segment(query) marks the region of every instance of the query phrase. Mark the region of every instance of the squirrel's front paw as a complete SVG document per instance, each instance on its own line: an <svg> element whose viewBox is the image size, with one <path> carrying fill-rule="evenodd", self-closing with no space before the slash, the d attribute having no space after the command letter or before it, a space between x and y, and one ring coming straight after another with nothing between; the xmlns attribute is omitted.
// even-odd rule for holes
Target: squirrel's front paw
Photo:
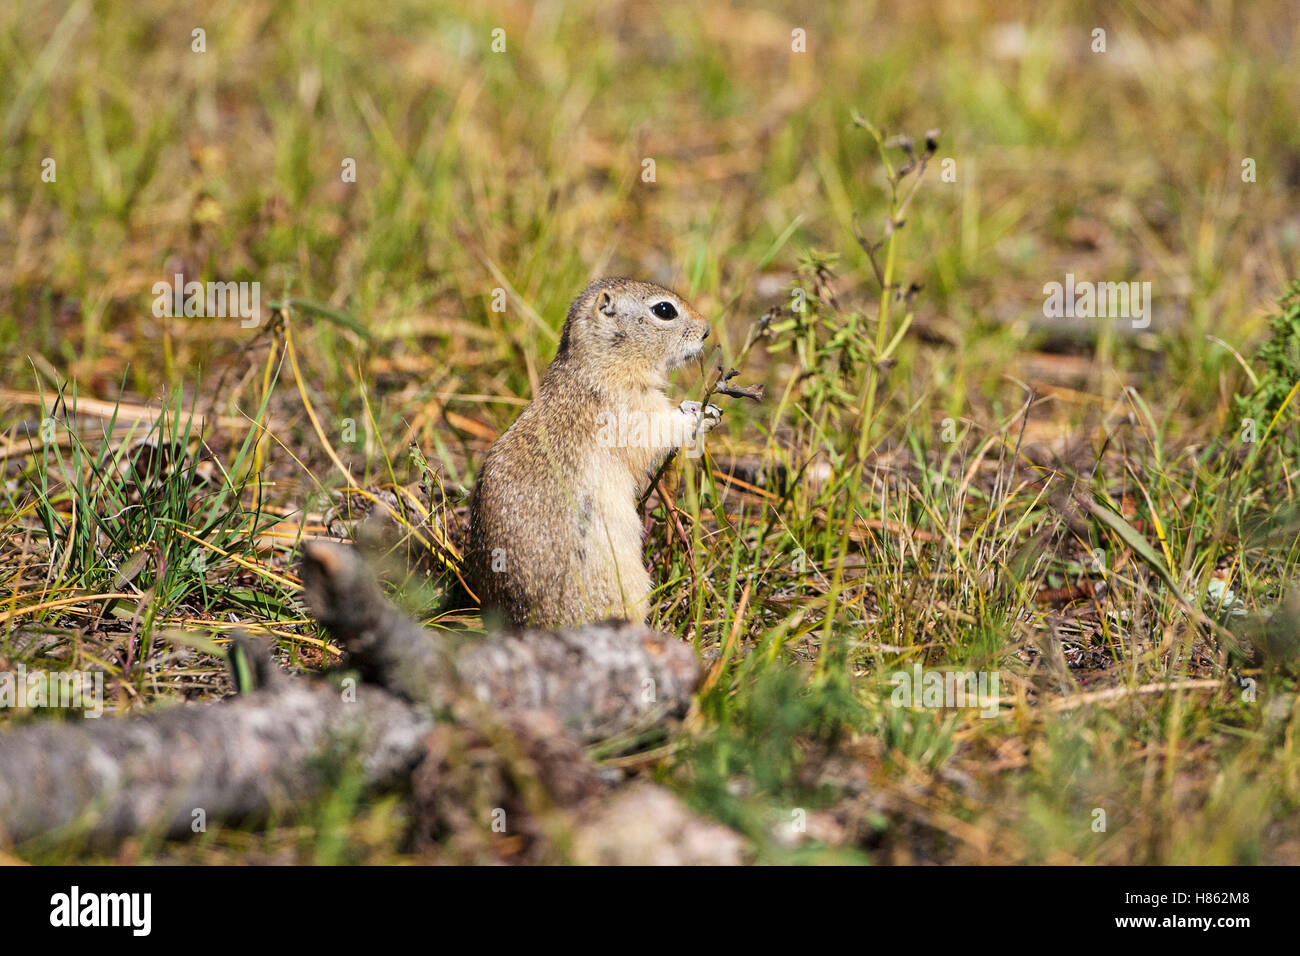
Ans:
<svg viewBox="0 0 1300 956"><path fill-rule="evenodd" d="M690 419L689 432L684 438L682 444L687 446L687 457L698 458L703 452L703 438L720 422L722 411L718 406L711 404L704 406L694 401L683 401L679 407L681 413Z"/></svg>
<svg viewBox="0 0 1300 956"><path fill-rule="evenodd" d="M713 404L709 404L703 408L700 414L698 428L703 433L710 431L720 423L722 412L721 408Z"/></svg>
<svg viewBox="0 0 1300 956"><path fill-rule="evenodd" d="M682 413L689 416L695 420L697 428L706 432L712 429L720 422L722 411L718 406L711 404L704 406L695 401L683 401L678 408Z"/></svg>

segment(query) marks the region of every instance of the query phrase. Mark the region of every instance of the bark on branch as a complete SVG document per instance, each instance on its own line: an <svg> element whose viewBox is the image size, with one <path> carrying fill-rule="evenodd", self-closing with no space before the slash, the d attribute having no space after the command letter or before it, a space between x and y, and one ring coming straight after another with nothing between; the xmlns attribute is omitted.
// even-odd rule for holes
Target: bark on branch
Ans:
<svg viewBox="0 0 1300 956"><path fill-rule="evenodd" d="M533 632L457 641L445 632L426 631L391 604L354 549L317 543L306 546L303 567L308 604L343 647L362 682L351 689L322 677L291 677L261 665L262 686L247 694L204 706L177 706L141 717L36 723L0 734L0 838L15 841L68 831L98 842L148 832L188 834L199 810L211 821L239 819L295 805L322 792L342 765L354 761L366 784L380 788L406 778L424 754L425 741L440 716L483 707L507 725L517 714L549 711L575 740L590 740L619 733L685 710L700 676L693 650L676 640L621 621L594 625L563 634Z"/></svg>

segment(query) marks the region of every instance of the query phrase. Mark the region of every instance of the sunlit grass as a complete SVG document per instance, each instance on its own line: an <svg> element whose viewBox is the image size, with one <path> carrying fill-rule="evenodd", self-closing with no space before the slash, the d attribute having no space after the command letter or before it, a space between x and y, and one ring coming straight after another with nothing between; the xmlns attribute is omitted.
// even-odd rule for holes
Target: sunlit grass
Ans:
<svg viewBox="0 0 1300 956"><path fill-rule="evenodd" d="M1294 314L1276 303L1300 270L1298 79L1285 56L1296 29L1287 9L976 4L954 19L875 6L629 6L234 4L195 18L162 5L71 3L0 11L0 287L0 454L0 660L33 668L104 667L121 711L217 697L228 689L217 650L234 622L270 627L286 665L316 670L334 656L297 605L293 560L300 537L347 534L361 509L385 513L422 556L408 606L433 617L456 549L477 462L540 380L569 302L594 274L635 274L679 288L708 316L729 365L771 307L781 310L742 363L740 381L767 386L762 404L730 399L707 458L667 474L645 551L661 586L655 623L698 647L709 677L694 714L639 766L750 838L760 861L1193 863L1299 862L1296 649L1288 635L1297 556ZM137 843L128 859L370 861L411 857L400 800L359 794L343 779L332 797L266 830L216 828L190 843ZM1151 281L1156 309L1149 329L1044 318L1042 287L1070 272L1095 281ZM917 666L999 673L999 714L894 707L895 674ZM260 281L265 321L154 316L151 286L179 272L199 281ZM907 156L890 138L908 133L918 153L930 128L941 132L916 194L898 211L918 172L890 181ZM41 863L88 857L72 839L19 850ZM713 367L679 373L676 389L698 399ZM793 28L807 30L807 53L791 52ZM476 627L474 613L448 613L448 624ZM1096 26L1107 29L1107 52L1090 49Z"/></svg>

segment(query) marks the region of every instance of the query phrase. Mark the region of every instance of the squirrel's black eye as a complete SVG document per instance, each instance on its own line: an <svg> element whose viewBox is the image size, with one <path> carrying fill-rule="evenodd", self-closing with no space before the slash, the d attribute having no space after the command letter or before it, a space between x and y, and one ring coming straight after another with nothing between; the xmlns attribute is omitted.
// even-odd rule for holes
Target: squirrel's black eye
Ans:
<svg viewBox="0 0 1300 956"><path fill-rule="evenodd" d="M669 302L665 301L661 301L652 306L652 312L661 319L670 320L677 317L678 313L674 306Z"/></svg>

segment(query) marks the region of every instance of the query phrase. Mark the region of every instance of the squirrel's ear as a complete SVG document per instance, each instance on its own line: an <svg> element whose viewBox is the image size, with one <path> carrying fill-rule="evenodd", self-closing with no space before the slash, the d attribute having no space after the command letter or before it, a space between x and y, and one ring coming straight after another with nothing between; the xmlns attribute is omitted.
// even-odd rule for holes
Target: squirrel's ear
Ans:
<svg viewBox="0 0 1300 956"><path fill-rule="evenodd" d="M614 316L616 312L613 295L607 290L602 290L599 295L596 303L598 311L607 316Z"/></svg>

